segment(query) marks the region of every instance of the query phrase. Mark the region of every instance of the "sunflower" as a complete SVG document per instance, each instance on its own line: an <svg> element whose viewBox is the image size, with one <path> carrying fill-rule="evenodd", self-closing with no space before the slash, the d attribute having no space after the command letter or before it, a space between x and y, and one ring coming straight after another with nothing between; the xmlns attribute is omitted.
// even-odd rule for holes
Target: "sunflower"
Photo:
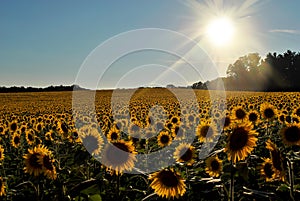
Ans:
<svg viewBox="0 0 300 201"><path fill-rule="evenodd" d="M18 129L18 125L17 121L13 120L15 121L12 121L9 125L9 129L11 133L13 133Z"/></svg>
<svg viewBox="0 0 300 201"><path fill-rule="evenodd" d="M117 129L114 125L109 131L107 135L107 140L111 142L114 141L116 141L120 139L120 131L121 130Z"/></svg>
<svg viewBox="0 0 300 201"><path fill-rule="evenodd" d="M50 151L42 145L38 145L32 149L28 149L28 153L23 156L25 165L24 169L25 173L28 173L32 175L37 176L43 172L43 166L39 161L39 160L42 155L46 155L50 153Z"/></svg>
<svg viewBox="0 0 300 201"><path fill-rule="evenodd" d="M44 175L50 179L55 180L57 176L56 169L53 163L54 163L55 160L54 160L51 152L49 152L45 154L40 154L38 161L39 164L42 165L42 168Z"/></svg>
<svg viewBox="0 0 300 201"><path fill-rule="evenodd" d="M161 147L167 146L171 144L172 143L172 139L170 135L169 131L165 130L163 131L161 131L158 136L157 139L158 145Z"/></svg>
<svg viewBox="0 0 300 201"><path fill-rule="evenodd" d="M35 139L35 135L34 130L30 129L27 131L26 132L26 140L29 145L32 145L34 143Z"/></svg>
<svg viewBox="0 0 300 201"><path fill-rule="evenodd" d="M211 142L215 136L217 132L216 131L216 126L209 121L205 120L201 120L201 123L197 126L196 131L196 135L197 135L200 142Z"/></svg>
<svg viewBox="0 0 300 201"><path fill-rule="evenodd" d="M259 114L256 110L252 110L250 111L249 111L247 116L247 120L253 123L255 123L259 121Z"/></svg>
<svg viewBox="0 0 300 201"><path fill-rule="evenodd" d="M181 162L185 163L189 166L193 164L195 160L194 159L196 155L195 152L195 148L192 146L186 143L182 143L177 147L176 148L174 154L174 158L175 158L177 162Z"/></svg>
<svg viewBox="0 0 300 201"><path fill-rule="evenodd" d="M300 146L300 124L298 123L290 123L285 127L280 130L280 132L283 142L287 145L296 145Z"/></svg>
<svg viewBox="0 0 300 201"><path fill-rule="evenodd" d="M240 124L235 126L232 130L227 137L227 146L225 147L225 151L228 152L228 160L232 159L234 163L237 161L245 159L249 153L251 153L254 148L254 146L256 146L257 137L255 137L259 134L251 128L253 128L252 124L246 123L242 124Z"/></svg>
<svg viewBox="0 0 300 201"><path fill-rule="evenodd" d="M285 179L285 174L283 166L283 159L279 150L275 144L269 139L268 139L266 143L266 148L269 150L271 154L272 164L274 168L275 174L276 172L276 177L279 177L283 182Z"/></svg>
<svg viewBox="0 0 300 201"><path fill-rule="evenodd" d="M260 169L261 176L263 176L266 180L268 182L274 181L274 180L276 176L276 175L273 168L272 160L268 158L263 158L264 162L261 164Z"/></svg>
<svg viewBox="0 0 300 201"><path fill-rule="evenodd" d="M185 129L183 127L175 126L175 128L172 128L171 133L172 131L172 136L175 137L175 140L179 140L184 138L185 136Z"/></svg>
<svg viewBox="0 0 300 201"><path fill-rule="evenodd" d="M19 134L16 132L15 132L12 137L11 143L13 147L18 148L21 143L21 138L20 134Z"/></svg>
<svg viewBox="0 0 300 201"><path fill-rule="evenodd" d="M3 161L5 156L4 152L4 148L0 145L0 161Z"/></svg>
<svg viewBox="0 0 300 201"><path fill-rule="evenodd" d="M222 160L219 159L218 156L212 156L207 159L206 158L205 164L206 162L206 166L205 170L208 175L209 173L209 176L214 177L219 177L220 174L222 170Z"/></svg>
<svg viewBox="0 0 300 201"><path fill-rule="evenodd" d="M83 126L85 127L80 128L78 132L82 142L85 147L90 154L94 155L98 155L101 151L101 149L103 144L103 140L100 134L96 128L92 128L88 126Z"/></svg>
<svg viewBox="0 0 300 201"><path fill-rule="evenodd" d="M150 185L150 187L154 190L156 194L162 197L166 197L167 199L176 197L177 199L181 196L183 196L186 191L186 186L183 179L178 172L176 172L172 169L165 169L158 172L153 173L149 176L149 180L153 180Z"/></svg>
<svg viewBox="0 0 300 201"><path fill-rule="evenodd" d="M223 129L224 131L229 129L232 123L232 121L230 117L231 116L225 116L219 121L224 124L223 127Z"/></svg>
<svg viewBox="0 0 300 201"><path fill-rule="evenodd" d="M247 117L247 113L246 112L241 106L236 106L238 107L234 107L232 110L232 113L231 118L235 120L243 120Z"/></svg>
<svg viewBox="0 0 300 201"><path fill-rule="evenodd" d="M269 119L271 119L275 118L277 115L277 109L272 105L268 103L263 103L260 107L260 113L262 114L263 118L271 120Z"/></svg>
<svg viewBox="0 0 300 201"><path fill-rule="evenodd" d="M129 170L130 171L134 167L134 163L136 160L136 153L135 148L132 143L132 141L128 141L120 140L118 141L114 141L110 143L106 144L102 153L102 160L103 164L107 167L107 170L113 170L117 175L121 173L125 170Z"/></svg>
<svg viewBox="0 0 300 201"><path fill-rule="evenodd" d="M5 196L6 194L5 190L6 186L4 181L2 177L0 177L0 196Z"/></svg>
<svg viewBox="0 0 300 201"><path fill-rule="evenodd" d="M6 130L4 126L2 125L0 125L0 134L3 135L5 134L5 130Z"/></svg>

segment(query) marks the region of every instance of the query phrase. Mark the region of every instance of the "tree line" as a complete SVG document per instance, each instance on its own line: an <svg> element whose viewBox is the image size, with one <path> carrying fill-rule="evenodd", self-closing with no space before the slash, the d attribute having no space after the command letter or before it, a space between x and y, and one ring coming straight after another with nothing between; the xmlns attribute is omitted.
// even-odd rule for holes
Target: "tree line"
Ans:
<svg viewBox="0 0 300 201"><path fill-rule="evenodd" d="M6 86L0 87L0 93L15 92L43 92L60 91L67 91L80 90L84 90L86 89L79 87L81 86L76 85L66 86L61 85L59 86L49 86L44 88L28 87L21 86L21 87L14 86L10 87L4 87Z"/></svg>
<svg viewBox="0 0 300 201"><path fill-rule="evenodd" d="M238 90L261 91L300 91L300 53L298 53L288 50L282 54L275 53L268 53L265 58L261 58L261 56L257 53L250 53L237 59L234 63L229 65L226 72L227 76L223 78L218 78L214 80L205 82L206 83L198 82L193 84L191 88L198 89L217 88L217 85L223 82L226 90Z"/></svg>

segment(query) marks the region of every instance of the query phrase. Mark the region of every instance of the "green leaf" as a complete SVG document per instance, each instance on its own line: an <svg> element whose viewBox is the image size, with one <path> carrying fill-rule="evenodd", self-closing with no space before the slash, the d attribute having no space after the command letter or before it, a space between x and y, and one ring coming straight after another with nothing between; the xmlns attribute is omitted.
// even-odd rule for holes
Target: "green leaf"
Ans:
<svg viewBox="0 0 300 201"><path fill-rule="evenodd" d="M95 194L91 196L89 196L88 201L102 201L102 199L100 195L99 194Z"/></svg>

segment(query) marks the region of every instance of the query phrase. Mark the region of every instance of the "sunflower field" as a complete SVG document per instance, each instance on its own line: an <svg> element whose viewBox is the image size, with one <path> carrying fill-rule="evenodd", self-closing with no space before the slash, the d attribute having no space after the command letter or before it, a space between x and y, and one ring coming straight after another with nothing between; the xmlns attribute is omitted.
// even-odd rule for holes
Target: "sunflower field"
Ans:
<svg viewBox="0 0 300 201"><path fill-rule="evenodd" d="M226 99L218 98L211 100L209 91L195 90L197 108L193 105L185 89L173 89L186 98L180 102L172 92L167 89L157 88L132 90L122 90L114 97L119 100L112 108L112 90L96 91L94 102L94 114L89 111L84 101L80 102L81 111L73 110L72 93L80 93L84 94L90 92L46 92L24 93L0 93L0 200L87 200L91 201L108 200L142 200L146 201L157 200L300 200L300 105L299 101L300 93L292 92L226 92ZM138 156L160 153L165 160L148 161L146 156L138 165ZM211 150L203 157L199 157L204 149ZM129 102L121 100L133 92ZM154 166L159 168L154 171L150 171ZM175 160L171 165L165 162Z"/></svg>

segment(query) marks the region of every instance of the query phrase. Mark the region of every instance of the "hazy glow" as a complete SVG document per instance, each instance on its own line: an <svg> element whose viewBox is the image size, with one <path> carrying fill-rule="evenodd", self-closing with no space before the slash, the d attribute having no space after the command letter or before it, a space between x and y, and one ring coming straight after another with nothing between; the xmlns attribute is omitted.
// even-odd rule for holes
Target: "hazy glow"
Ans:
<svg viewBox="0 0 300 201"><path fill-rule="evenodd" d="M234 33L234 27L230 19L224 17L224 18L215 19L215 20L208 24L207 31L206 33L210 40L216 45L221 46L226 45L230 43L233 37Z"/></svg>

